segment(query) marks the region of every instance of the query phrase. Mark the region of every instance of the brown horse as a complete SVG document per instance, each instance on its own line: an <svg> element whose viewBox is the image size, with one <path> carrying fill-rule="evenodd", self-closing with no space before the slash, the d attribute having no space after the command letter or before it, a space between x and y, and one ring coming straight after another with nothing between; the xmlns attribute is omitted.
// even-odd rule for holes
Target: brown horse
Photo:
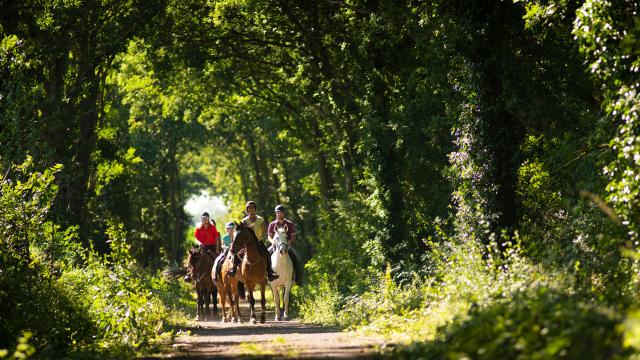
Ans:
<svg viewBox="0 0 640 360"><path fill-rule="evenodd" d="M236 233L231 246L230 253L234 254L244 247L245 250L242 259L242 263L237 270L235 278L227 275L230 285L234 285L234 282L240 281L244 283L248 291L249 302L250 306L250 322L255 323L255 300L253 296L253 292L256 285L260 286L262 312L260 322L265 323L265 288L268 283L267 278L266 266L268 259L258 249L257 245L259 241L252 229L241 223L236 225ZM240 318L240 311L238 301L238 295L237 286L229 286L233 293L231 304L232 304L232 311L236 311L238 319ZM228 257L223 266L223 271L231 269L232 263L232 258Z"/></svg>
<svg viewBox="0 0 640 360"><path fill-rule="evenodd" d="M231 269L233 265L233 255L229 252L227 256L222 262L219 278L216 278L215 274L212 274L214 284L216 285L220 299L222 311L221 322L230 321L228 322L235 321L240 323L239 310L239 299L245 299L245 292L243 282L244 280L239 272L236 273L236 277L229 276L228 273ZM226 312L226 304L229 300L230 308L228 315Z"/></svg>
<svg viewBox="0 0 640 360"><path fill-rule="evenodd" d="M197 246L190 249L187 262L192 269L192 281L194 282L197 296L197 307L196 320L206 320L210 315L210 299L213 298L214 308L214 314L217 309L217 298L214 284L212 280L212 269L214 261L206 249Z"/></svg>

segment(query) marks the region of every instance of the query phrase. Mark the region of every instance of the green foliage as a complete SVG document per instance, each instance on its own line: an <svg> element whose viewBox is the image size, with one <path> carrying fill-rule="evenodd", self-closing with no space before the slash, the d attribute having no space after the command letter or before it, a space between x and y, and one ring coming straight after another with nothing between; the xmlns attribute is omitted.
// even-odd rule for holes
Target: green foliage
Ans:
<svg viewBox="0 0 640 360"><path fill-rule="evenodd" d="M2 265L13 266L28 263L29 259L29 246L31 242L36 242L41 224L46 218L57 189L53 182L55 173L60 171L61 166L57 165L42 172L33 171L33 160L28 156L26 161L20 165L14 166L10 169L11 177L5 176L0 185L0 208L3 209L0 219L0 245L4 250L1 254ZM10 271L14 268L10 267L6 271Z"/></svg>
<svg viewBox="0 0 640 360"><path fill-rule="evenodd" d="M189 293L182 283L169 283L162 276L137 267L130 253L123 224L112 223L107 231L112 249L108 256L103 257L96 252L82 249L75 228L62 229L58 224L43 221L56 193L54 174L60 167L54 167L41 173L32 171L32 163L29 158L23 165L13 167L11 176L2 182L0 201L4 233L0 263L0 300L3 305L0 311L0 342L2 348L15 350L3 350L3 356L11 358L24 358L35 354L42 357L87 356L127 356L173 337L171 326L187 321L182 314ZM16 340L15 335L22 332L33 334Z"/></svg>
<svg viewBox="0 0 640 360"><path fill-rule="evenodd" d="M9 360L26 359L30 358L35 354L36 350L34 346L29 343L29 339L32 337L32 333L28 332L24 332L18 339L15 351L14 350L11 354L8 350L0 349L0 358Z"/></svg>
<svg viewBox="0 0 640 360"><path fill-rule="evenodd" d="M132 352L171 338L173 334L169 324L187 320L172 312L172 307L182 298L188 297L188 292L177 284L169 284L157 274L153 275L124 263L121 258L118 262L104 262L96 261L83 269L76 269L65 272L60 279L61 284L76 294L75 301L87 310L89 317L97 328L92 344L85 344L80 350L118 352L131 354Z"/></svg>
<svg viewBox="0 0 640 360"><path fill-rule="evenodd" d="M30 341L43 356L116 351L123 357L171 335L164 320L181 321L175 310L184 307L184 289L157 276L151 269L180 264L190 236L183 202L204 189L232 204L231 218L240 217L245 200L257 200L260 214L268 218L274 204L283 203L297 228L297 246L306 261L306 285L294 290L294 307L305 320L379 333L402 342L420 342L404 356L496 358L617 357L638 350L636 305L640 293L638 245L640 229L639 38L638 4L634 1L552 0L451 2L373 1L198 1L134 2L27 1L23 6L9 6L0 18L0 263L0 341L13 350L17 334L30 330ZM26 312L34 303L49 304L50 317L38 307Z"/></svg>
<svg viewBox="0 0 640 360"><path fill-rule="evenodd" d="M336 287L336 283L332 281L327 273L321 280L303 288L298 287L294 287L291 294L292 299L296 299L292 307L295 313L302 317L306 322L329 325L339 325L338 314L345 300Z"/></svg>
<svg viewBox="0 0 640 360"><path fill-rule="evenodd" d="M602 85L604 99L602 106L608 117L617 123L617 130L609 145L615 153L615 159L603 169L610 181L607 187L608 198L627 229L627 238L633 245L637 245L640 228L638 221L638 201L640 194L638 172L640 144L637 138L637 125L640 109L640 99L638 92L640 85L637 81L637 75L640 70L640 54L637 49L640 42L640 22L637 17L638 4L633 2L614 2L591 0L584 3L578 11L573 32L578 40L581 52L587 56L590 72L597 82Z"/></svg>
<svg viewBox="0 0 640 360"><path fill-rule="evenodd" d="M621 338L616 330L617 318L608 311L601 309L593 304L586 303L578 297L543 287L515 295L504 301L499 301L488 307L477 307L471 310L442 331L442 337L431 343L411 346L393 354L393 358L424 358L443 359L467 357L481 359L510 358L551 359L561 358L580 359L623 358L629 353L623 351Z"/></svg>

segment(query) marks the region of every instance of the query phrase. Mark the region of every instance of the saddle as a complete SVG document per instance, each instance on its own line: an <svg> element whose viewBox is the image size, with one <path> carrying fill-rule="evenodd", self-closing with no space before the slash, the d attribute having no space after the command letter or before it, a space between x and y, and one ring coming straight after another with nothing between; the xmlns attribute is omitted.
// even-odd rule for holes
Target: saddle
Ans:
<svg viewBox="0 0 640 360"><path fill-rule="evenodd" d="M220 279L222 266L226 259L222 254L216 258L214 264L214 279L216 280ZM241 248L243 249L239 250L235 257L236 258L235 260L239 262L244 256L245 252L245 248Z"/></svg>

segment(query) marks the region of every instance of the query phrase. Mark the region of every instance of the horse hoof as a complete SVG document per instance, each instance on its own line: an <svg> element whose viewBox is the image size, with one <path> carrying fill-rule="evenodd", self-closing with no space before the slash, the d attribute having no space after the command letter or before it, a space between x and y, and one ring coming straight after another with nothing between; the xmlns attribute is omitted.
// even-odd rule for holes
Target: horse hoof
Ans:
<svg viewBox="0 0 640 360"><path fill-rule="evenodd" d="M284 321L289 321L289 320L288 316L284 316L283 320L284 318Z"/></svg>
<svg viewBox="0 0 640 360"><path fill-rule="evenodd" d="M256 324L256 319L255 318L251 318L250 321L252 324Z"/></svg>
<svg viewBox="0 0 640 360"><path fill-rule="evenodd" d="M265 318L263 317L261 317L260 323L263 324L265 323Z"/></svg>
<svg viewBox="0 0 640 360"><path fill-rule="evenodd" d="M275 322L278 322L279 320L278 316L275 316L274 319Z"/></svg>

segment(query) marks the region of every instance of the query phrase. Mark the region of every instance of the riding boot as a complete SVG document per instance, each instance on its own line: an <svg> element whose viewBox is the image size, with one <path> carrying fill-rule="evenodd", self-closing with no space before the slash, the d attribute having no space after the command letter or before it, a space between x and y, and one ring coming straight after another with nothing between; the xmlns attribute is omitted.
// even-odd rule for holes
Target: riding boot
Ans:
<svg viewBox="0 0 640 360"><path fill-rule="evenodd" d="M237 255L234 255L233 258L233 266L231 270L228 273L229 276L235 276L237 268L239 265L241 261Z"/></svg>
<svg viewBox="0 0 640 360"><path fill-rule="evenodd" d="M267 273L268 281L273 281L279 278L279 275L274 272L271 265L271 257L269 252L264 244L265 243L259 242L259 244L258 249L266 256L267 260Z"/></svg>
<svg viewBox="0 0 640 360"><path fill-rule="evenodd" d="M271 257L267 257L267 273L268 281L273 281L279 278L279 275L274 272L273 272L271 260Z"/></svg>
<svg viewBox="0 0 640 360"><path fill-rule="evenodd" d="M193 268L189 267L187 268L187 272L183 279L186 282L190 282L192 279L192 269Z"/></svg>
<svg viewBox="0 0 640 360"><path fill-rule="evenodd" d="M293 276L293 280L297 282L299 281L300 277L298 266L298 261L296 253L290 249L289 254L290 258L292 262L294 272Z"/></svg>
<svg viewBox="0 0 640 360"><path fill-rule="evenodd" d="M214 261L213 275L214 281L219 281L220 279L220 274L222 266L228 254L229 250L225 249Z"/></svg>

